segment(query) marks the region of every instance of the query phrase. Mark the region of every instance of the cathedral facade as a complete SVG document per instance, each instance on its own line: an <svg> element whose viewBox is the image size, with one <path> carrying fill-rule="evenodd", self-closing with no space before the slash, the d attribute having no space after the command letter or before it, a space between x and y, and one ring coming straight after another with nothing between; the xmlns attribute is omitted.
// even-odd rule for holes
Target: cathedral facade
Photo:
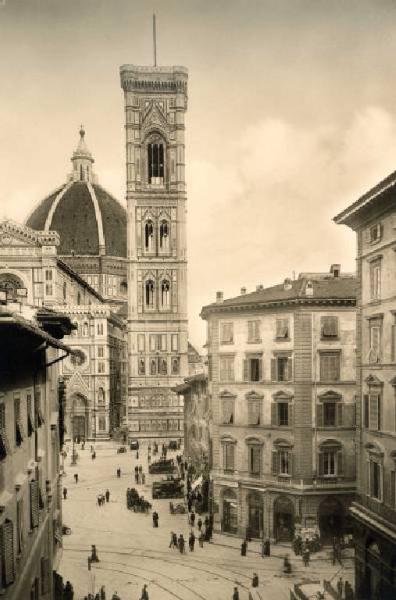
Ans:
<svg viewBox="0 0 396 600"><path fill-rule="evenodd" d="M183 436L183 403L172 389L188 375L187 283L185 154L185 115L187 108L187 70L183 67L140 67L125 64L120 70L121 80L125 101L127 210L128 306L128 401L126 419L130 435L142 438L171 438Z"/></svg>

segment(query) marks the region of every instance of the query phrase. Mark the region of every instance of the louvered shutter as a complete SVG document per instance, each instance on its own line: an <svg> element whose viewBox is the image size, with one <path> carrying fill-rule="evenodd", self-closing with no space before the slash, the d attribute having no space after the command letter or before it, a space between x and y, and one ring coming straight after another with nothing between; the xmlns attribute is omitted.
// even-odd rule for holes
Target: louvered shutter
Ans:
<svg viewBox="0 0 396 600"><path fill-rule="evenodd" d="M366 393L363 397L363 424L365 428L369 428L369 397Z"/></svg>
<svg viewBox="0 0 396 600"><path fill-rule="evenodd" d="M258 361L258 381L262 381L263 377L263 373L262 364L263 362L261 358Z"/></svg>
<svg viewBox="0 0 396 600"><path fill-rule="evenodd" d="M288 381L292 381L293 373L293 365L292 358L289 358L288 361L287 378Z"/></svg>
<svg viewBox="0 0 396 600"><path fill-rule="evenodd" d="M249 381L249 363L248 359L244 359L243 362L243 380L245 381Z"/></svg>
<svg viewBox="0 0 396 600"><path fill-rule="evenodd" d="M278 425L278 406L276 402L273 402L271 405L271 425L276 426Z"/></svg>
<svg viewBox="0 0 396 600"><path fill-rule="evenodd" d="M376 394L370 394L369 399L369 426L370 430L378 430L378 422L379 418L378 407L378 395Z"/></svg>
<svg viewBox="0 0 396 600"><path fill-rule="evenodd" d="M271 358L271 381L277 381L277 363L276 358Z"/></svg>
<svg viewBox="0 0 396 600"><path fill-rule="evenodd" d="M49 589L49 559L42 556L41 561L41 593L44 594L48 593Z"/></svg>
<svg viewBox="0 0 396 600"><path fill-rule="evenodd" d="M317 426L319 427L323 427L323 405L322 403L318 403L316 407L317 409Z"/></svg>
<svg viewBox="0 0 396 600"><path fill-rule="evenodd" d="M4 584L9 585L13 583L15 579L15 570L14 547L14 532L13 523L10 521L5 521L3 525L0 528L0 537L2 554L4 573Z"/></svg>
<svg viewBox="0 0 396 600"><path fill-rule="evenodd" d="M294 416L293 405L290 401L288 404L288 426L291 427L294 425Z"/></svg>
<svg viewBox="0 0 396 600"><path fill-rule="evenodd" d="M279 461L278 452L276 451L272 451L272 474L277 475L279 471Z"/></svg>
<svg viewBox="0 0 396 600"><path fill-rule="evenodd" d="M318 473L319 477L322 477L324 474L324 455L321 451L318 456Z"/></svg>
<svg viewBox="0 0 396 600"><path fill-rule="evenodd" d="M30 509L31 529L38 527L39 523L39 496L38 481L30 481Z"/></svg>
<svg viewBox="0 0 396 600"><path fill-rule="evenodd" d="M337 452L337 475L340 476L344 476L343 454L341 450Z"/></svg>
<svg viewBox="0 0 396 600"><path fill-rule="evenodd" d="M337 402L339 403L336 403L336 408L337 422L337 426L340 427L343 425L343 405L341 402Z"/></svg>

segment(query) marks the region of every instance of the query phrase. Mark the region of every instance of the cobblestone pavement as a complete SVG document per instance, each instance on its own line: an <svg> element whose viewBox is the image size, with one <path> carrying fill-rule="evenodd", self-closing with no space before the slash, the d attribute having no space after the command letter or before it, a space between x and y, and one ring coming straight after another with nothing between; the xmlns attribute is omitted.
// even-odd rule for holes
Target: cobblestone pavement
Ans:
<svg viewBox="0 0 396 600"><path fill-rule="evenodd" d="M73 582L76 600L83 598L94 587L97 592L101 585L105 585L108 600L116 590L123 600L139 600L143 584L148 584L149 600L231 600L234 586L238 586L241 600L247 600L253 572L257 572L260 580L259 593L262 599L289 600L289 591L293 583L342 577L352 581L352 559L346 559L342 568L332 566L326 549L315 555L308 568L303 568L300 557L292 558L293 574L287 577L282 574L282 558L291 548L284 546L272 546L272 557L261 559L258 543L251 542L246 557L240 557L240 539L215 533L213 542L201 549L196 542L195 552L182 555L174 549L168 548L171 531L182 533L187 540L190 530L186 515L170 515L169 500L151 500L151 483L162 476L147 475L147 449L142 447L136 460L136 452L128 450L127 454L116 454L116 443L103 442L95 445L97 459L92 462L89 444L79 452L78 465L70 466L71 450L65 462L65 474L62 479L62 485L68 488L68 497L63 503L63 522L72 529L71 535L64 536L63 555L59 570L64 579ZM159 529L153 529L151 515L135 513L126 508L126 487L137 487L159 514ZM136 464L141 464L146 474L146 485L135 486L131 476ZM89 573L87 565L91 544L96 544L100 562L95 564ZM106 491L110 490L110 501L102 507L97 506L97 495ZM123 473L121 478L115 477L118 465ZM79 476L78 484L73 480L76 472Z"/></svg>

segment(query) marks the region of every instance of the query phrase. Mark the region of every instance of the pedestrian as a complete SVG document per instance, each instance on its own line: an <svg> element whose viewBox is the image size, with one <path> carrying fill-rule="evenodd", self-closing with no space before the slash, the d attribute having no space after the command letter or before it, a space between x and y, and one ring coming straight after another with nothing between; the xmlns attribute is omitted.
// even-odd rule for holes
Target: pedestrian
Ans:
<svg viewBox="0 0 396 600"><path fill-rule="evenodd" d="M107 504L109 501L110 497L110 493L108 489L107 489L105 493L105 497Z"/></svg>
<svg viewBox="0 0 396 600"><path fill-rule="evenodd" d="M119 466L117 469L117 478L120 478L121 476L121 469Z"/></svg>
<svg viewBox="0 0 396 600"><path fill-rule="evenodd" d="M202 525L202 520L199 516L199 518L197 522L199 532L201 531Z"/></svg>
<svg viewBox="0 0 396 600"><path fill-rule="evenodd" d="M204 541L205 537L203 530L202 530L199 535L199 545L202 549L204 545Z"/></svg>
<svg viewBox="0 0 396 600"><path fill-rule="evenodd" d="M306 545L303 550L302 556L303 562L305 567L309 566L310 558L310 552L308 547Z"/></svg>
<svg viewBox="0 0 396 600"><path fill-rule="evenodd" d="M192 530L191 531L189 538L189 546L190 552L192 552L194 551L195 541L195 536Z"/></svg>
<svg viewBox="0 0 396 600"><path fill-rule="evenodd" d="M145 475L143 472L141 475L141 481L142 485L145 485Z"/></svg>
<svg viewBox="0 0 396 600"><path fill-rule="evenodd" d="M139 451L136 451L136 458L138 461L139 457Z"/></svg>
<svg viewBox="0 0 396 600"><path fill-rule="evenodd" d="M170 548L174 547L175 543L174 544L174 539L176 536L176 548L177 546L177 538L175 533L171 531L170 536L170 542L168 547Z"/></svg>
<svg viewBox="0 0 396 600"><path fill-rule="evenodd" d="M237 587L234 587L234 591L233 593L232 600L239 600L239 592Z"/></svg>
<svg viewBox="0 0 396 600"><path fill-rule="evenodd" d="M105 585L101 586L100 591L100 600L106 600L105 586L103 586Z"/></svg>
<svg viewBox="0 0 396 600"><path fill-rule="evenodd" d="M155 510L152 514L153 526L154 528L158 528L159 515L158 514Z"/></svg>
<svg viewBox="0 0 396 600"><path fill-rule="evenodd" d="M241 556L246 556L247 546L246 540L244 540L241 545Z"/></svg>
<svg viewBox="0 0 396 600"><path fill-rule="evenodd" d="M97 548L96 550L96 545L91 545L91 562L100 562L99 558L98 557Z"/></svg>
<svg viewBox="0 0 396 600"><path fill-rule="evenodd" d="M75 473L74 476L75 482L77 485L78 481L78 473Z"/></svg>
<svg viewBox="0 0 396 600"><path fill-rule="evenodd" d="M142 591L140 600L149 600L149 597L147 589L147 585L145 583L144 585Z"/></svg>
<svg viewBox="0 0 396 600"><path fill-rule="evenodd" d="M343 581L341 576L337 582L337 591L339 599L341 600L343 596Z"/></svg>
<svg viewBox="0 0 396 600"><path fill-rule="evenodd" d="M94 600L100 600L100 596L99 592L97 593L96 594Z"/></svg>
<svg viewBox="0 0 396 600"><path fill-rule="evenodd" d="M135 471L135 483L138 484L139 484L139 472L137 471Z"/></svg>
<svg viewBox="0 0 396 600"><path fill-rule="evenodd" d="M252 583L252 587L256 588L259 587L259 578L257 573L253 573Z"/></svg>
<svg viewBox="0 0 396 600"><path fill-rule="evenodd" d="M99 495L101 494L97 495L97 502L98 506L101 506L101 495Z"/></svg>
<svg viewBox="0 0 396 600"><path fill-rule="evenodd" d="M289 574L291 573L292 568L291 563L289 559L289 555L286 555L284 558L283 565L283 569L284 573Z"/></svg>
<svg viewBox="0 0 396 600"><path fill-rule="evenodd" d="M74 594L74 592L72 584L71 585L70 581L67 581L64 587L63 594L63 596L64 600L73 600Z"/></svg>
<svg viewBox="0 0 396 600"><path fill-rule="evenodd" d="M195 516L196 516L193 510L190 515L190 523L192 527L194 527L195 521Z"/></svg>
<svg viewBox="0 0 396 600"><path fill-rule="evenodd" d="M185 541L183 535L184 534L180 534L178 540L178 547L181 554L185 553Z"/></svg>
<svg viewBox="0 0 396 600"><path fill-rule="evenodd" d="M63 497L65 501L67 498L67 489L65 486L63 489Z"/></svg>
<svg viewBox="0 0 396 600"><path fill-rule="evenodd" d="M210 516L206 515L204 521L206 529L209 525L209 517Z"/></svg>
<svg viewBox="0 0 396 600"><path fill-rule="evenodd" d="M270 556L271 553L270 548L271 547L270 540L271 539L267 538L264 543L264 555L266 556Z"/></svg>
<svg viewBox="0 0 396 600"><path fill-rule="evenodd" d="M92 460L95 460L96 458L96 452L94 451L91 456Z"/></svg>

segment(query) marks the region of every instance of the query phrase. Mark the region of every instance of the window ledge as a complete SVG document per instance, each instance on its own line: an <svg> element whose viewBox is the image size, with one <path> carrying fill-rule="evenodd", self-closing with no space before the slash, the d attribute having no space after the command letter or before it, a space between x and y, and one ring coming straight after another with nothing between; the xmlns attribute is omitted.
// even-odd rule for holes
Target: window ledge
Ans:
<svg viewBox="0 0 396 600"><path fill-rule="evenodd" d="M289 337L275 337L274 340L276 342L291 342L291 338Z"/></svg>
<svg viewBox="0 0 396 600"><path fill-rule="evenodd" d="M336 336L321 336L320 339L323 342L327 342L340 341L340 339L338 335Z"/></svg>
<svg viewBox="0 0 396 600"><path fill-rule="evenodd" d="M278 473L277 475L278 479L282 481L283 480L291 480L291 477L293 477L289 474L282 474Z"/></svg>
<svg viewBox="0 0 396 600"><path fill-rule="evenodd" d="M248 339L247 344L258 344L262 343L262 339L256 339L254 340L249 340Z"/></svg>

